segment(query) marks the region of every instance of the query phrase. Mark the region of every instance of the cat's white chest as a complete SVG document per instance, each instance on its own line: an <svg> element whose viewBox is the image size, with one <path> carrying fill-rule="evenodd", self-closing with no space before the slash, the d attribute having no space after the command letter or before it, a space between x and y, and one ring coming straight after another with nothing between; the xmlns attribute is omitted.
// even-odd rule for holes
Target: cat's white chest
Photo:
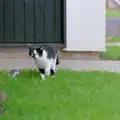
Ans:
<svg viewBox="0 0 120 120"><path fill-rule="evenodd" d="M34 59L35 63L38 68L44 68L49 65L52 65L53 61L53 59L49 59L45 57L40 57L42 58Z"/></svg>
<svg viewBox="0 0 120 120"><path fill-rule="evenodd" d="M47 52L45 51L43 51L43 55L41 57L37 55L36 54L36 59L34 59L34 61L37 67L40 68L44 68L49 65L50 66L52 66L53 62L53 59L48 59L47 56Z"/></svg>
<svg viewBox="0 0 120 120"><path fill-rule="evenodd" d="M38 68L44 68L49 64L49 60L45 59L34 59L35 63Z"/></svg>
<svg viewBox="0 0 120 120"><path fill-rule="evenodd" d="M40 68L45 68L47 65L46 61L36 59L34 60L37 67Z"/></svg>

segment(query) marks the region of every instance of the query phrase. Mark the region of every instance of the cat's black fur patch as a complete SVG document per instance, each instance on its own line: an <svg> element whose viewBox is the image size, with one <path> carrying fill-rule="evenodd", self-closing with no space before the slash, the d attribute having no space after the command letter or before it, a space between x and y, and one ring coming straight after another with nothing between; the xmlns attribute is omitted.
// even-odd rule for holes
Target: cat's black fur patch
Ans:
<svg viewBox="0 0 120 120"><path fill-rule="evenodd" d="M51 69L50 74L52 76L56 75L55 74L54 70Z"/></svg>
<svg viewBox="0 0 120 120"><path fill-rule="evenodd" d="M45 70L40 68L39 69L40 73L45 74Z"/></svg>
<svg viewBox="0 0 120 120"><path fill-rule="evenodd" d="M39 71L40 73L45 75L45 69L43 69L39 68ZM54 70L51 69L50 74L50 76L54 76L55 74Z"/></svg>
<svg viewBox="0 0 120 120"><path fill-rule="evenodd" d="M56 65L60 64L60 62L58 57L57 55L56 64Z"/></svg>
<svg viewBox="0 0 120 120"><path fill-rule="evenodd" d="M34 50L36 50L37 54L39 54L39 56L42 56L43 55L43 51L40 47L38 48L34 48L36 47L29 46L29 56L33 56L31 57L35 58Z"/></svg>
<svg viewBox="0 0 120 120"><path fill-rule="evenodd" d="M41 56L43 55L43 50L40 48L36 48L36 50L40 57Z"/></svg>
<svg viewBox="0 0 120 120"><path fill-rule="evenodd" d="M29 48L29 56L31 56L34 50L34 47L33 49L30 45Z"/></svg>
<svg viewBox="0 0 120 120"><path fill-rule="evenodd" d="M41 48L47 52L48 56L47 55L48 59L55 58L55 57L57 53L57 48L51 44L45 44L47 45L43 45L39 48Z"/></svg>

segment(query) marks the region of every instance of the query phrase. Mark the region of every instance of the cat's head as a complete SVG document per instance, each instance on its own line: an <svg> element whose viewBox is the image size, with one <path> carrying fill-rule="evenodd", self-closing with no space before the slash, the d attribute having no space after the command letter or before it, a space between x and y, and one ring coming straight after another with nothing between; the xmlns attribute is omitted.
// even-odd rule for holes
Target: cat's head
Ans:
<svg viewBox="0 0 120 120"><path fill-rule="evenodd" d="M41 57L42 57L43 53L43 48L41 47L34 47L30 45L29 46L29 56L34 57L32 58L37 59Z"/></svg>

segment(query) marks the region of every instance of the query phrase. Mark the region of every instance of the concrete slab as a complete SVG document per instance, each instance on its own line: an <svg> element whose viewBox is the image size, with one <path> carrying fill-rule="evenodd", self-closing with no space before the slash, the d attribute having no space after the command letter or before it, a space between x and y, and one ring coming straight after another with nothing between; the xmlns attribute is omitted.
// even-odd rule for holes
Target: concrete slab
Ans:
<svg viewBox="0 0 120 120"><path fill-rule="evenodd" d="M66 69L77 70L105 70L113 72L120 72L120 61L98 61L90 60L84 61L86 60L60 60L60 65L56 68L59 69L64 69L68 68ZM33 60L29 59L0 59L0 69L6 69L21 68L21 69L24 68L35 68L35 65Z"/></svg>
<svg viewBox="0 0 120 120"><path fill-rule="evenodd" d="M116 42L112 42L110 43L106 43L107 46L120 46L120 43Z"/></svg>

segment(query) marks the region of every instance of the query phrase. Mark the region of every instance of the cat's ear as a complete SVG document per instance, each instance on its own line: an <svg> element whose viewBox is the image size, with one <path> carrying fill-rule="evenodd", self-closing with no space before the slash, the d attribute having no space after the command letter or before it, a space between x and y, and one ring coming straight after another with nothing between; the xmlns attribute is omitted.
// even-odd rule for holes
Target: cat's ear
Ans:
<svg viewBox="0 0 120 120"><path fill-rule="evenodd" d="M35 48L30 44L28 44L28 48L31 50Z"/></svg>
<svg viewBox="0 0 120 120"><path fill-rule="evenodd" d="M40 50L42 50L43 52L44 48L43 45L42 47L41 45Z"/></svg>

